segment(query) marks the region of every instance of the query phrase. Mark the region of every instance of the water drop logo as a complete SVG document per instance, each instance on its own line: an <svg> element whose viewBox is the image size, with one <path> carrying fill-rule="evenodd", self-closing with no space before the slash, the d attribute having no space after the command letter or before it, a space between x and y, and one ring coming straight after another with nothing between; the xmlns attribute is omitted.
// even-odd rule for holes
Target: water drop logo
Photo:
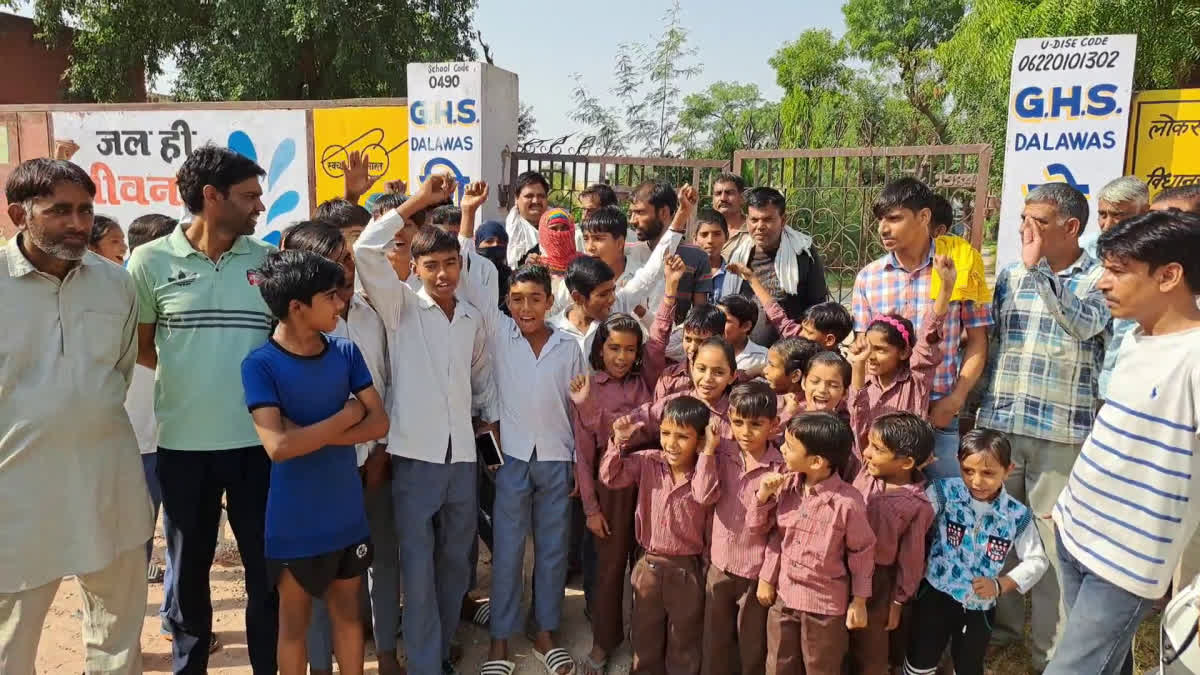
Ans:
<svg viewBox="0 0 1200 675"><path fill-rule="evenodd" d="M271 231L262 238L269 243L278 246L281 236L280 228L273 226L275 220L296 210L301 199L297 191L276 189L280 179L294 163L296 156L296 143L292 138L286 138L280 142L271 155L267 171L267 183L263 199L267 203L266 225ZM258 153L253 141L245 131L237 130L230 134L227 144L228 148L254 161L259 163Z"/></svg>

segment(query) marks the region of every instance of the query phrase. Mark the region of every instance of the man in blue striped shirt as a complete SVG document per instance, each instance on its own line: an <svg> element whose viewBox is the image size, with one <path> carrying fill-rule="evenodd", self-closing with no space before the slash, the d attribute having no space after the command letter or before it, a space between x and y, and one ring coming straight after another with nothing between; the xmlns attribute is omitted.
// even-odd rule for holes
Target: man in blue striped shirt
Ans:
<svg viewBox="0 0 1200 675"><path fill-rule="evenodd" d="M1136 320L1138 326L1123 342L1105 405L1101 409L1053 511L1067 621L1063 637L1044 675L1110 674L1126 669L1132 635L1157 598L1164 596L1176 567L1200 520L1200 383L1200 311L1193 298L1200 290L1200 217L1176 211L1148 213L1118 224L1099 237L1098 252L1106 271L1098 284L1114 317Z"/></svg>

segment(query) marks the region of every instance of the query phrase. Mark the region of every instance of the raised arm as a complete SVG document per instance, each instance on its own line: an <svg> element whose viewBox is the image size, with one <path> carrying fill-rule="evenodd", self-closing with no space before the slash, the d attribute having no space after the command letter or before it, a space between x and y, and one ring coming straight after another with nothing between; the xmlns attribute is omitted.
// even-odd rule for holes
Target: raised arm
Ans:
<svg viewBox="0 0 1200 675"><path fill-rule="evenodd" d="M610 488L617 489L628 487L636 483L641 471L641 464L644 458L640 453L624 454L632 434L637 431L638 423L630 422L624 417L614 422L613 437L609 443L601 463L599 475L603 483Z"/></svg>
<svg viewBox="0 0 1200 675"><path fill-rule="evenodd" d="M476 218L478 210L484 205L489 194L489 187L486 181L476 181L465 186L461 204L462 217L459 232L459 236L469 239L474 240L475 231L477 224Z"/></svg>
<svg viewBox="0 0 1200 675"><path fill-rule="evenodd" d="M355 244L356 279L362 286L387 325L391 325L405 308L412 293L406 282L411 273L409 264L401 264L398 272L387 258L387 253L394 250L405 261L411 261L411 236L407 236L406 224L414 214L445 199L456 188L453 180L440 174L433 174L422 185L418 193L398 207L368 224Z"/></svg>
<svg viewBox="0 0 1200 675"><path fill-rule="evenodd" d="M1111 323L1111 315L1102 292L1093 286L1082 299L1063 283L1051 269L1043 253L1043 242L1041 229L1035 225L1022 228L1022 258L1028 273L1047 309L1065 331L1078 340L1088 340L1106 331Z"/></svg>
<svg viewBox="0 0 1200 675"><path fill-rule="evenodd" d="M667 365L666 351L669 344L675 310L677 292L679 283L687 270L685 263L678 255L673 255L664 262L665 282L664 295L643 348L643 374L648 386L653 387Z"/></svg>

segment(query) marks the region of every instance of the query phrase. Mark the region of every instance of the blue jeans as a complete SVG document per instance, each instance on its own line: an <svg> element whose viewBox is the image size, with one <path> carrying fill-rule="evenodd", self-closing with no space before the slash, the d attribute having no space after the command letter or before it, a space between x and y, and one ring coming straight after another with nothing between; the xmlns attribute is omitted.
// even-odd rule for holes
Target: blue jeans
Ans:
<svg viewBox="0 0 1200 675"><path fill-rule="evenodd" d="M1135 595L1105 580L1085 566L1070 553L1057 530L1055 534L1061 573L1061 583L1067 614L1066 626L1053 656L1043 675L1077 675L1082 673L1101 675L1115 675L1133 670L1130 656L1132 639L1141 622L1153 606L1154 600Z"/></svg>
<svg viewBox="0 0 1200 675"><path fill-rule="evenodd" d="M150 495L154 514L154 523L158 521L162 499L161 487L156 473L157 459L157 452L141 454L141 458L148 491ZM170 556L165 556L163 585L164 595L159 611L160 617L160 633L164 635L170 635L170 630L166 622L166 617L169 611L171 602L172 568L170 561ZM153 534L146 544L147 561L151 560L153 548ZM167 517L163 510L164 532L168 528Z"/></svg>
<svg viewBox="0 0 1200 675"><path fill-rule="evenodd" d="M957 419L954 419L948 428L935 428L934 462L924 470L925 477L930 481L943 478L958 477L960 473L959 464L957 456L960 442Z"/></svg>
<svg viewBox="0 0 1200 675"><path fill-rule="evenodd" d="M569 514L573 464L566 461L536 461L536 453L529 463L506 455L505 462L497 472L496 485L490 631L493 639L508 639L519 631L523 585L523 566L526 536L532 531L534 545L533 592L533 625L537 631L554 631L559 627L566 581L570 519Z"/></svg>

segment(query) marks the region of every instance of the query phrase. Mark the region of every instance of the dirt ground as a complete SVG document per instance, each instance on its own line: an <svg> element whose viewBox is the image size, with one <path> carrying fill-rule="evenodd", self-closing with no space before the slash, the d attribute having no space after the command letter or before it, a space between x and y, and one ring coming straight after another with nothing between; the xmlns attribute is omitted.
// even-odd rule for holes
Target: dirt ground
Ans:
<svg viewBox="0 0 1200 675"><path fill-rule="evenodd" d="M210 577L214 610L214 630L224 647L210 657L209 672L219 675L247 675L251 674L244 635L244 582L236 552L231 547L220 549ZM37 664L38 672L55 675L81 673L84 669L81 631L82 605L78 585L71 579L64 581L48 614L39 649ZM162 584L151 584L142 635L144 671L148 673L170 672L170 644L159 636L158 608L162 598ZM591 645L589 628L583 614L583 595L578 584L572 583L568 588L563 611L563 625L559 635L561 644L577 658L586 655ZM464 655L457 669L464 675L473 675L487 658L488 638L485 630L465 622L460 625L456 638L463 647ZM990 675L1029 675L1032 671L1027 650L1022 646L1014 645L996 651L989 656L986 672ZM1152 664L1157 655L1157 616L1142 625L1136 645L1137 673ZM517 674L537 675L545 672L533 654L529 642L521 635L511 643L513 660L518 664ZM610 659L609 673L629 673L632 659L626 642ZM482 547L478 575L480 588L486 589L490 582L490 558ZM370 675L377 673L373 647L368 641L365 673ZM162 560L164 544L161 535L156 538L156 558ZM527 570L531 565L530 548L527 548ZM526 604L529 599L529 589L526 583ZM630 607L627 587L626 608Z"/></svg>

